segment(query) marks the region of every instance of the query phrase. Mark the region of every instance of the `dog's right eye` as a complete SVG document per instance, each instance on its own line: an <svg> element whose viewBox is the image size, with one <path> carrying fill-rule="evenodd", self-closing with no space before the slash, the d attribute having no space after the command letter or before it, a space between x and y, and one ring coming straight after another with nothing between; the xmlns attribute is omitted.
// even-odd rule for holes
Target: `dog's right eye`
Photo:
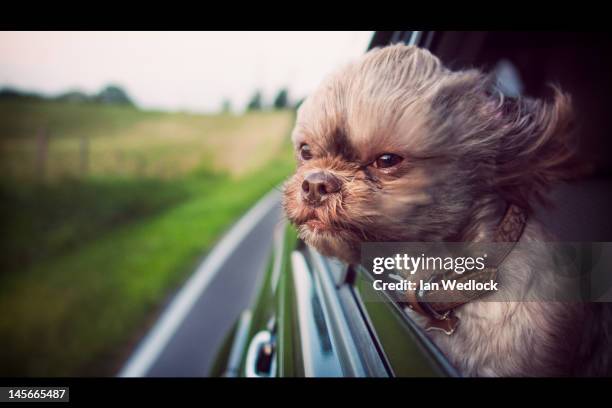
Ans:
<svg viewBox="0 0 612 408"><path fill-rule="evenodd" d="M309 145L305 144L303 144L300 148L300 155L303 160L310 160L312 157L312 153L310 148Z"/></svg>
<svg viewBox="0 0 612 408"><path fill-rule="evenodd" d="M402 157L395 154L387 153L378 157L373 163L376 168L382 168L380 169L388 168L392 167L400 163L403 159Z"/></svg>

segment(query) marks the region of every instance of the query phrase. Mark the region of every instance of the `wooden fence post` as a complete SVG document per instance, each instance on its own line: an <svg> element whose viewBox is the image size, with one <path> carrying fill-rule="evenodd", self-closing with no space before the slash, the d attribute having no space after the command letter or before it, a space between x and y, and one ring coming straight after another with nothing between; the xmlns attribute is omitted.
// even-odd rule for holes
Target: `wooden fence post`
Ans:
<svg viewBox="0 0 612 408"><path fill-rule="evenodd" d="M45 176L46 164L48 152L48 132L45 126L41 126L38 133L37 137L36 160L36 170L38 179L40 182L44 181Z"/></svg>
<svg viewBox="0 0 612 408"><path fill-rule="evenodd" d="M89 163L89 139L86 137L81 137L80 142L80 170L81 176L86 176L88 171Z"/></svg>

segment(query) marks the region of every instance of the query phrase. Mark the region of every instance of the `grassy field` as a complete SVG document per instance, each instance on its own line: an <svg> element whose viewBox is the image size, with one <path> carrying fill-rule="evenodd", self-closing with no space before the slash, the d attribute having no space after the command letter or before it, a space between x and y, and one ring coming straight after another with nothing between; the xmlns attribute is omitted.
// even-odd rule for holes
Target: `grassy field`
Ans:
<svg viewBox="0 0 612 408"><path fill-rule="evenodd" d="M83 175L80 159L83 140L87 147L87 175L92 176L108 176L170 179L186 175L197 169L243 175L263 165L276 154L282 140L286 138L292 117L288 112L274 112L252 113L237 117L230 114L214 115L171 114L158 112L143 112L124 107L90 104L82 105L57 102L21 102L0 100L0 153L4 159L0 162L0 174L16 180L42 179L49 181L70 177L78 178ZM36 157L41 132L48 136L47 156L43 163ZM42 176L38 172L40 166L44 168Z"/></svg>
<svg viewBox="0 0 612 408"><path fill-rule="evenodd" d="M230 225L259 198L285 178L294 166L287 137L293 118L292 112L263 112L239 116L173 114L97 105L77 105L54 102L34 102L0 101L0 215L3 228L0 268L0 375L31 376L113 375L137 339L151 322L160 307L188 276L198 261ZM47 134L45 153L41 155L41 132Z"/></svg>

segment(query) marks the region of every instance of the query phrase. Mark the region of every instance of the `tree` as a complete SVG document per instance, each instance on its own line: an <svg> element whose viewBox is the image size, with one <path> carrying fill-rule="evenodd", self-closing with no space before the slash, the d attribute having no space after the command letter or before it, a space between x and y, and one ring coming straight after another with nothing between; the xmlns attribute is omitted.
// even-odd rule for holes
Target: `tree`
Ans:
<svg viewBox="0 0 612 408"><path fill-rule="evenodd" d="M108 104L135 105L131 99L128 95L126 91L119 86L111 84L102 89L94 98L98 102Z"/></svg>
<svg viewBox="0 0 612 408"><path fill-rule="evenodd" d="M262 96L261 91L257 90L252 97L250 101L247 106L247 111L252 111L261 110L263 106L262 105Z"/></svg>
<svg viewBox="0 0 612 408"><path fill-rule="evenodd" d="M69 102L76 103L81 103L88 102L91 100L90 96L83 92L79 90L71 90L58 95L55 99L59 101Z"/></svg>
<svg viewBox="0 0 612 408"><path fill-rule="evenodd" d="M47 98L39 93L20 90L20 89L9 87L4 87L0 89L0 99L29 99L42 100Z"/></svg>
<svg viewBox="0 0 612 408"><path fill-rule="evenodd" d="M231 101L229 99L225 99L222 104L222 113L230 113L232 109L231 105Z"/></svg>
<svg viewBox="0 0 612 408"><path fill-rule="evenodd" d="M293 106L294 111L295 110L299 109L299 108L303 102L304 102L305 98L303 98L299 99Z"/></svg>
<svg viewBox="0 0 612 408"><path fill-rule="evenodd" d="M288 91L286 88L282 88L278 93L274 100L273 104L275 109L284 109L288 107L289 106L288 97Z"/></svg>

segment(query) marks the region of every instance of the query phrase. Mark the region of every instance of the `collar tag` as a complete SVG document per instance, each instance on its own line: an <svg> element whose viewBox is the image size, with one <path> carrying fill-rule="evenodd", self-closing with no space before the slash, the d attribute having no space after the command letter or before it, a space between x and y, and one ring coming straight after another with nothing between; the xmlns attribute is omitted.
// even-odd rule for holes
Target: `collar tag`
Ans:
<svg viewBox="0 0 612 408"><path fill-rule="evenodd" d="M446 317L440 320L431 318L428 321L425 327L425 331L442 331L449 336L453 334L457 327L460 321L458 317L454 315L452 310Z"/></svg>

